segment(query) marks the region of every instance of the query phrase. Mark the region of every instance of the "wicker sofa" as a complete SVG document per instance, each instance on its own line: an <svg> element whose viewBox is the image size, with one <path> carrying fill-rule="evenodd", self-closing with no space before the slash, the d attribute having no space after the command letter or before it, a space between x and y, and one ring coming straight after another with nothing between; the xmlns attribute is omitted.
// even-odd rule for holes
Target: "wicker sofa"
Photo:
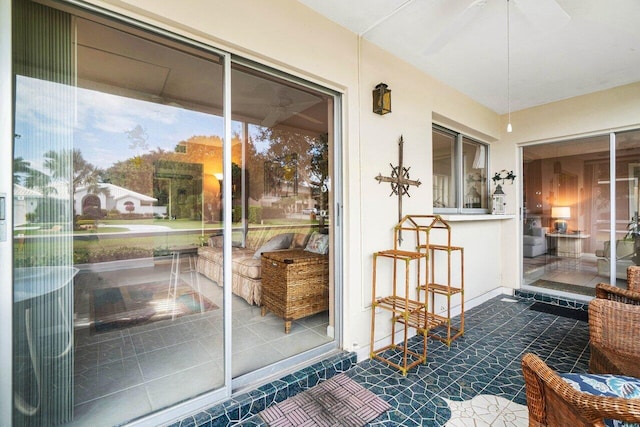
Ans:
<svg viewBox="0 0 640 427"><path fill-rule="evenodd" d="M243 247L239 242L235 242L232 249L232 293L241 297L250 304L260 306L262 293L261 282L262 275L261 270L261 252L285 249L304 248L312 229L299 227L293 228L264 228L248 229ZM223 240L223 235L212 235L208 241L208 245L198 248L198 256L197 271L222 286L223 282L223 256L222 252ZM277 244L270 244L277 241Z"/></svg>
<svg viewBox="0 0 640 427"><path fill-rule="evenodd" d="M629 422L640 422L640 399L627 399L620 397L599 396L576 390L557 373L548 366L537 356L531 353L526 353L522 360L522 369L526 387L526 394L529 417L529 426L534 427L548 426L553 427L604 426L603 419L623 420Z"/></svg>

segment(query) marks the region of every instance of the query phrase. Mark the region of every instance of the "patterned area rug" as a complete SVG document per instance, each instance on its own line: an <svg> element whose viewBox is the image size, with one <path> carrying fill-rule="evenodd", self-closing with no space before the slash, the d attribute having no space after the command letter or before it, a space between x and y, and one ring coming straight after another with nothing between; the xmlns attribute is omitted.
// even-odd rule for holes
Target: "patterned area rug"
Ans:
<svg viewBox="0 0 640 427"><path fill-rule="evenodd" d="M538 287L579 294L589 296L595 297L595 288L571 284L560 282L552 281L543 279L539 279L529 285L531 286Z"/></svg>
<svg viewBox="0 0 640 427"><path fill-rule="evenodd" d="M93 333L101 333L148 323L180 316L213 310L218 308L215 304L197 292L185 282L181 282L177 288L175 302L168 299L169 282L163 281L136 285L94 289L91 303L92 325L91 329Z"/></svg>
<svg viewBox="0 0 640 427"><path fill-rule="evenodd" d="M499 396L491 395L478 395L469 400L459 401L455 401L444 399L448 405L451 411L451 417L445 427L486 426L503 426L524 427L528 427L528 410L526 405L521 405Z"/></svg>
<svg viewBox="0 0 640 427"><path fill-rule="evenodd" d="M344 374L340 374L308 390L266 409L258 414L270 427L287 427L302 426L306 427L319 426L337 426L360 427L371 421L390 408L389 404L370 391L364 388Z"/></svg>

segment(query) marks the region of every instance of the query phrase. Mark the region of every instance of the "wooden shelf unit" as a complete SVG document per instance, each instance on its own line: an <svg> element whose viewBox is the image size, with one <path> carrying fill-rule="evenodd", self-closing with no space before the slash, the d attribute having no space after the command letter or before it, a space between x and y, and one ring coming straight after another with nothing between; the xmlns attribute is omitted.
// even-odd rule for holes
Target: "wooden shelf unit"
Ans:
<svg viewBox="0 0 640 427"><path fill-rule="evenodd" d="M425 270L425 282L418 282L418 301L420 301L420 292L425 291L426 323L422 333L444 342L448 345L454 340L464 334L464 248L451 245L451 225L439 215L406 215L396 227L396 237L401 236L402 231L415 233L416 251L427 255ZM436 265L436 253L445 252L447 261L446 266L446 282L442 283L435 281L436 273L441 267ZM460 296L460 320L456 325L452 325L451 300L454 296ZM459 254L460 260L460 283L452 283L452 254ZM435 295L443 296L447 299L446 315L435 314ZM444 326L447 335L442 336L437 331L439 326Z"/></svg>
<svg viewBox="0 0 640 427"><path fill-rule="evenodd" d="M425 299L429 299L431 310L429 314L435 319L439 320L445 326L446 332L446 336L441 335L433 329L428 332L429 336L445 343L449 346L452 341L464 334L464 247L450 246L450 237L449 235L448 245L422 245L419 249L429 254L430 266L427 283L420 286L420 290L425 292ZM446 280L445 284L436 282L435 277L436 270L435 261L437 252L446 252L447 263ZM455 253L459 254L460 260L460 282L456 284L452 284L452 257ZM451 301L454 296L460 296L460 313L459 322L455 325L452 324L451 308ZM446 315L439 315L435 314L435 295L442 295L447 299ZM454 332L452 336L452 329Z"/></svg>
<svg viewBox="0 0 640 427"><path fill-rule="evenodd" d="M370 357L384 362L400 370L402 375L406 375L408 370L421 363L426 362L426 325L427 311L426 302L420 302L410 297L411 265L414 264L418 280L420 278L421 262L426 267L427 254L413 251L404 251L395 249L376 252L373 256L373 270L372 303ZM377 263L379 258L391 259L393 264L392 295L380 297L376 296L377 282ZM375 349L375 330L377 309L385 310L391 312L392 329L391 334L391 344ZM418 334L423 334L423 345L422 354L408 349L409 328L416 328ZM398 284L397 275L400 263L404 263L405 271L404 286ZM396 324L402 324L404 329L402 343L396 343ZM391 350L399 350L401 354L400 361L393 357L397 354Z"/></svg>

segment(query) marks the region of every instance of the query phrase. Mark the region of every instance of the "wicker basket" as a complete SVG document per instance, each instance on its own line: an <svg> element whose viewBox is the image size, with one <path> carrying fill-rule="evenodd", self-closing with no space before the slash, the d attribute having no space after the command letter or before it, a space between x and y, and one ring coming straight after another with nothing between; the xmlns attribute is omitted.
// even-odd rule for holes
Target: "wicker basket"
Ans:
<svg viewBox="0 0 640 427"><path fill-rule="evenodd" d="M329 300L328 277L329 279L328 256L313 253L299 249L282 251L266 252L262 254L262 315L264 316L269 309L276 315L283 318L285 322L285 333L290 333L291 321L328 310Z"/></svg>

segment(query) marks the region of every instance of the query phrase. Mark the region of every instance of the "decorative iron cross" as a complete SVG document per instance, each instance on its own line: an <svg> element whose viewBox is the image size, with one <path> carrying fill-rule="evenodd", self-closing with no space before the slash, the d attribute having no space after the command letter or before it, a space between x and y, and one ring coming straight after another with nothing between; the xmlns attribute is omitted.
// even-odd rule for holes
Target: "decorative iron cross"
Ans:
<svg viewBox="0 0 640 427"><path fill-rule="evenodd" d="M403 136L401 136L398 143L399 147L399 165L394 167L391 163L390 165L392 170L390 178L383 176L379 173L375 178L379 183L388 182L391 184L391 192L389 196L398 195L398 224L402 219L402 196L405 195L410 198L409 190L409 186L413 185L417 187L421 185L420 180L411 180L409 176L409 168L403 167ZM398 241L400 245L402 242L401 231L398 232Z"/></svg>

